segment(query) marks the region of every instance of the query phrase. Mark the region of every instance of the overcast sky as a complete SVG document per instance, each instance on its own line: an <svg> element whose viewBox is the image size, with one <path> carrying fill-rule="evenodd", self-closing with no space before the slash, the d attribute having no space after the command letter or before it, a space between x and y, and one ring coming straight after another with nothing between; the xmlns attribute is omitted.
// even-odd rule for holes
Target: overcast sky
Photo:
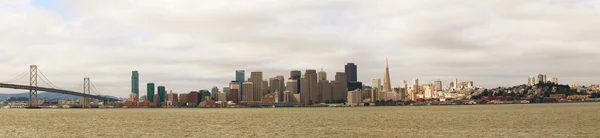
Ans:
<svg viewBox="0 0 600 138"><path fill-rule="evenodd" d="M592 0L234 0L22 0L0 0L0 81L10 80L29 68L29 64L36 64L53 83L66 90L83 85L83 77L90 77L95 86L104 94L126 97L130 91L131 70L140 70L141 93L145 94L145 83L152 82L177 92L186 92L218 86L226 86L234 77L236 68L248 71L263 70L266 79L280 74L289 77L289 70L324 69L331 80L336 72L342 72L347 61L358 64L358 80L371 85L371 78L383 78L385 58L389 58L392 86L398 86L406 79L410 84L416 77L423 83L439 78L446 86L455 76L462 80L473 80L475 85L487 87L509 86L527 83L527 77L545 72L549 77L558 77L560 83L567 84L573 82L586 85L600 83L600 2ZM14 93L22 90L0 89L0 93ZM28 78L24 77L16 83L28 85Z"/></svg>

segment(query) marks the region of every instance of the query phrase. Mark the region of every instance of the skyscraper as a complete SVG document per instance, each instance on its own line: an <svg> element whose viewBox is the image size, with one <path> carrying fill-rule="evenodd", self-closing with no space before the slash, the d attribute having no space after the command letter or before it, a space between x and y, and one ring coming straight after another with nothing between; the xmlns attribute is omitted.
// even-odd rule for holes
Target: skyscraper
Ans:
<svg viewBox="0 0 600 138"><path fill-rule="evenodd" d="M545 83L544 80L545 82L544 76L546 75L542 74L539 74L538 77L538 83Z"/></svg>
<svg viewBox="0 0 600 138"><path fill-rule="evenodd" d="M298 84L297 80L293 79L288 79L286 89L288 91L292 94L296 94L298 93L297 89L298 91Z"/></svg>
<svg viewBox="0 0 600 138"><path fill-rule="evenodd" d="M420 88L419 81L418 79L414 79L413 84L413 91L411 93L411 100L413 100L413 101L417 99L417 94L420 93Z"/></svg>
<svg viewBox="0 0 600 138"><path fill-rule="evenodd" d="M372 81L372 87L371 85L372 89L380 89L381 85L381 79L379 78L373 78Z"/></svg>
<svg viewBox="0 0 600 138"><path fill-rule="evenodd" d="M442 84L442 81L440 79L436 79L434 82L434 90L437 91L442 91L442 86L443 88Z"/></svg>
<svg viewBox="0 0 600 138"><path fill-rule="evenodd" d="M242 86L243 84L244 81L245 83L245 70L236 70L236 76L235 81L239 82L239 85ZM238 92L240 99L243 95L243 87L240 87L240 89L238 89Z"/></svg>
<svg viewBox="0 0 600 138"><path fill-rule="evenodd" d="M310 103L310 94L309 89L310 91L310 87L307 76L306 75L302 75L300 79L301 83L300 101L305 105L309 105Z"/></svg>
<svg viewBox="0 0 600 138"><path fill-rule="evenodd" d="M165 102L166 94L166 90L164 86L159 86L157 87L158 91L159 99L160 101L158 103L159 105L164 102Z"/></svg>
<svg viewBox="0 0 600 138"><path fill-rule="evenodd" d="M263 98L261 97L270 93L269 82L268 80L263 80L262 83L262 88L261 86L262 90L262 93L260 97Z"/></svg>
<svg viewBox="0 0 600 138"><path fill-rule="evenodd" d="M387 93L392 92L391 84L390 79L389 69L387 57L386 59L386 63L384 77L384 85L383 92Z"/></svg>
<svg viewBox="0 0 600 138"><path fill-rule="evenodd" d="M323 69L322 67L320 72L318 72L318 80L317 78L318 81L323 80L327 80L327 77L326 72L323 71Z"/></svg>
<svg viewBox="0 0 600 138"><path fill-rule="evenodd" d="M357 65L356 65L353 63L347 63L345 66L345 74L347 75L346 79L347 77L347 82L356 82L357 80ZM347 93L346 91L345 93Z"/></svg>
<svg viewBox="0 0 600 138"><path fill-rule="evenodd" d="M311 104L314 103L320 103L319 92L318 87L317 74L316 70L311 69L307 69L305 73L305 77L307 78L309 89L308 91L310 96L309 96Z"/></svg>
<svg viewBox="0 0 600 138"><path fill-rule="evenodd" d="M458 87L462 84L458 83L458 80L455 76L454 81L454 87L455 89L459 89L461 87Z"/></svg>
<svg viewBox="0 0 600 138"><path fill-rule="evenodd" d="M132 85L131 88L132 88L131 92L135 94L136 94L135 101L139 100L139 75L138 71L132 71L131 82L132 80L131 85Z"/></svg>
<svg viewBox="0 0 600 138"><path fill-rule="evenodd" d="M302 74L301 75L301 71L295 70L294 70L290 72L290 76L289 80L290 79L296 80L296 84L297 83L295 87L296 88L298 89L294 91L291 92L296 92L291 94L296 94L301 92L300 88L301 90L300 83L301 83L300 79ZM289 88L289 83L288 86Z"/></svg>
<svg viewBox="0 0 600 138"><path fill-rule="evenodd" d="M533 86L535 83L535 77L533 76L529 76L528 79L528 86Z"/></svg>
<svg viewBox="0 0 600 138"><path fill-rule="evenodd" d="M218 92L220 92L218 86L213 86L211 90L211 98L216 99L218 99Z"/></svg>
<svg viewBox="0 0 600 138"><path fill-rule="evenodd" d="M243 86L239 82L235 81L231 81L229 85L231 93L230 94L230 100L233 101L235 102L233 103L240 103L238 102L242 100L241 94L242 95L240 90L241 90ZM235 93L233 93L234 91L235 89Z"/></svg>
<svg viewBox="0 0 600 138"><path fill-rule="evenodd" d="M252 99L255 101L260 101L261 96L262 98L263 87L262 89L263 83L263 75L262 71L258 70L254 70L256 71L252 71L251 74L250 81L252 82L253 88L252 95ZM245 90L245 86L243 89Z"/></svg>
<svg viewBox="0 0 600 138"><path fill-rule="evenodd" d="M319 80L319 85L318 83L319 91L319 95L321 98L321 102L332 102L333 98L332 96L333 96L331 84L328 80Z"/></svg>
<svg viewBox="0 0 600 138"><path fill-rule="evenodd" d="M147 83L147 99L145 99L151 102L153 102L155 91L155 84L153 83Z"/></svg>
<svg viewBox="0 0 600 138"><path fill-rule="evenodd" d="M278 99L281 101L283 101L283 92L285 88L284 87L284 80L283 82L284 77L282 76L277 76L273 78L270 78L269 81L270 85L269 87L271 92L273 93L277 93L278 97L279 95Z"/></svg>
<svg viewBox="0 0 600 138"><path fill-rule="evenodd" d="M336 72L335 79L335 80L336 81L332 82L333 92L333 96L334 100L347 100L347 94L348 90L347 86L348 82L347 75L343 72Z"/></svg>

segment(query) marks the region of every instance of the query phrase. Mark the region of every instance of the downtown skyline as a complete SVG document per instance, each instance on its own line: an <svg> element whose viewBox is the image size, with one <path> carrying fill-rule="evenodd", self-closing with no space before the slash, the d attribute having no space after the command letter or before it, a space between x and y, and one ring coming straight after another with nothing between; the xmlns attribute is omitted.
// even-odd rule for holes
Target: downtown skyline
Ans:
<svg viewBox="0 0 600 138"><path fill-rule="evenodd" d="M527 84L527 77L542 74L559 78L561 84L578 83L586 86L599 83L600 76L595 68L600 66L596 61L600 56L592 51L600 51L597 46L600 42L592 37L600 33L595 26L600 17L597 10L600 5L597 1L546 1L542 0L522 1L478 1L474 0L454 1L389 1L369 2L353 0L346 1L246 2L224 4L213 1L173 1L169 2L147 1L102 1L84 2L78 1L46 2L39 0L23 1L0 1L0 18L11 19L0 23L0 32L15 32L0 34L1 66L0 81L8 80L18 75L31 64L39 65L50 80L54 80L57 86L68 88L81 83L82 77L90 77L104 94L125 97L131 92L131 70L139 70L140 94L146 92L145 84L151 82L177 92L204 89L209 90L214 86L225 87L234 77L234 70L246 70L246 80L252 70L261 70L265 79L281 75L288 79L290 70L301 70L303 75L306 69L324 70L329 80L335 77L335 72L344 72L344 65L349 62L357 64L358 80L369 86L372 78L381 78L383 83L383 64L385 57L389 58L391 87L397 87L405 80L410 83L417 78L422 83L441 79L445 87L457 76L460 80L473 80L477 86L489 87L508 86ZM0 88L0 93L17 93L22 91ZM550 13L542 9L554 9Z"/></svg>

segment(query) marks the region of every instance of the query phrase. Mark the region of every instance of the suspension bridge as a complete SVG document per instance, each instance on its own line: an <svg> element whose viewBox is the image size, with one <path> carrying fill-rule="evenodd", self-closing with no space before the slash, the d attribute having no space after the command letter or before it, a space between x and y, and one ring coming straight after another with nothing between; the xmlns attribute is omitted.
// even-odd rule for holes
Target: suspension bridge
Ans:
<svg viewBox="0 0 600 138"><path fill-rule="evenodd" d="M69 89L63 89L55 85L48 79L36 65L30 65L30 68L26 70L18 76L10 80L6 81L0 82L0 88L5 88L25 90L29 90L29 97L28 108L39 108L40 103L38 97L38 91L42 91L47 92L64 94L78 96L83 97L83 107L89 107L91 102L95 99L102 100L106 103L110 101L118 101L119 99L112 98L104 96L101 94L88 77L84 77L83 85L78 85L73 88ZM29 84L17 84L19 80L25 79L28 73L29 75ZM84 92L77 92L76 89L82 89ZM43 86L38 86L38 81L42 82L41 85Z"/></svg>

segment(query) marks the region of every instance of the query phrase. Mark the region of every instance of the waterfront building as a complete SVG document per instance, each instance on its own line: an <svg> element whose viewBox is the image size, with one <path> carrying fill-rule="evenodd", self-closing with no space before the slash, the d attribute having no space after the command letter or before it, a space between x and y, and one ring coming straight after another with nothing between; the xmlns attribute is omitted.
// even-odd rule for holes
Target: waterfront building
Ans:
<svg viewBox="0 0 600 138"><path fill-rule="evenodd" d="M253 88L252 93L252 100L250 101L260 101L261 96L262 98L263 88L263 72L259 70L254 70L256 71L252 71L251 74L250 80L252 83ZM242 89L246 90L244 86ZM244 93L247 94L248 92Z"/></svg>
<svg viewBox="0 0 600 138"><path fill-rule="evenodd" d="M186 106L188 102L187 100L188 98L188 94L186 93L181 93L180 95L179 93L178 99L179 97L178 106Z"/></svg>
<svg viewBox="0 0 600 138"><path fill-rule="evenodd" d="M200 98L201 99L199 92L196 92L194 91L187 94L187 98L186 103L187 101L187 106L192 107L197 107L197 105L201 102Z"/></svg>
<svg viewBox="0 0 600 138"><path fill-rule="evenodd" d="M255 89L253 82L244 82L242 87L245 91L242 92L245 94L241 94L245 96L241 97L244 99L242 101L247 103L255 101L254 96L255 96L254 89L255 91L254 87Z"/></svg>
<svg viewBox="0 0 600 138"><path fill-rule="evenodd" d="M270 86L269 88L272 93L277 93L278 96L281 96L277 98L280 100L283 100L283 92L285 88L284 89L283 80L283 76L276 76L278 77L270 78L269 80Z"/></svg>
<svg viewBox="0 0 600 138"><path fill-rule="evenodd" d="M262 81L262 85L261 89L262 87L262 92L261 97L262 99L262 95L263 96L270 93L269 84L268 80L264 80Z"/></svg>
<svg viewBox="0 0 600 138"><path fill-rule="evenodd" d="M166 103L167 107L178 107L179 105L178 95L177 94L172 92L172 91L171 89L167 95L167 98Z"/></svg>
<svg viewBox="0 0 600 138"><path fill-rule="evenodd" d="M347 100L348 98L347 102L347 105L350 106L360 106L360 105L362 102L362 92L359 90L353 90L355 91L350 91L346 92L348 93Z"/></svg>
<svg viewBox="0 0 600 138"><path fill-rule="evenodd" d="M227 97L225 92L217 92L218 97L217 95L218 98L217 101L227 102L226 96Z"/></svg>
<svg viewBox="0 0 600 138"><path fill-rule="evenodd" d="M131 82L131 88L133 89L130 91L136 95L135 100L136 101L140 100L139 99L139 75L138 71L132 71Z"/></svg>
<svg viewBox="0 0 600 138"><path fill-rule="evenodd" d="M239 82L239 84L240 86L244 83L242 82L245 82L245 71L243 70L236 70L236 80L234 81ZM240 87L240 88L238 92L239 92L240 95L239 96L240 98L243 97L243 89Z"/></svg>
<svg viewBox="0 0 600 138"><path fill-rule="evenodd" d="M284 94L283 99L284 97L283 102L285 103L289 103L293 102L291 100L293 96L292 92L288 90L286 90L285 92L284 90Z"/></svg>
<svg viewBox="0 0 600 138"><path fill-rule="evenodd" d="M236 104L240 102L240 98L238 97L239 95L239 89L231 89L229 94L230 100L231 101L234 103L236 103Z"/></svg>
<svg viewBox="0 0 600 138"><path fill-rule="evenodd" d="M166 90L164 86L159 86L157 87L158 91L158 95L160 96L158 104L159 104L159 106L163 103L165 102L166 96Z"/></svg>
<svg viewBox="0 0 600 138"><path fill-rule="evenodd" d="M226 97L226 101L230 101L230 87L223 87L223 93L224 91L226 95L225 99Z"/></svg>
<svg viewBox="0 0 600 138"><path fill-rule="evenodd" d="M383 84L384 82L383 91L387 93L393 92L392 91L390 77L389 71L388 60L386 57L386 61L385 70Z"/></svg>
<svg viewBox="0 0 600 138"><path fill-rule="evenodd" d="M356 82L357 80L357 65L356 65L353 63L347 63L345 66L345 75L347 75L346 78L347 78L347 82Z"/></svg>
<svg viewBox="0 0 600 138"><path fill-rule="evenodd" d="M155 84L153 83L147 83L147 98L146 100L150 101L148 102L153 102L154 97L153 97L155 93Z"/></svg>

